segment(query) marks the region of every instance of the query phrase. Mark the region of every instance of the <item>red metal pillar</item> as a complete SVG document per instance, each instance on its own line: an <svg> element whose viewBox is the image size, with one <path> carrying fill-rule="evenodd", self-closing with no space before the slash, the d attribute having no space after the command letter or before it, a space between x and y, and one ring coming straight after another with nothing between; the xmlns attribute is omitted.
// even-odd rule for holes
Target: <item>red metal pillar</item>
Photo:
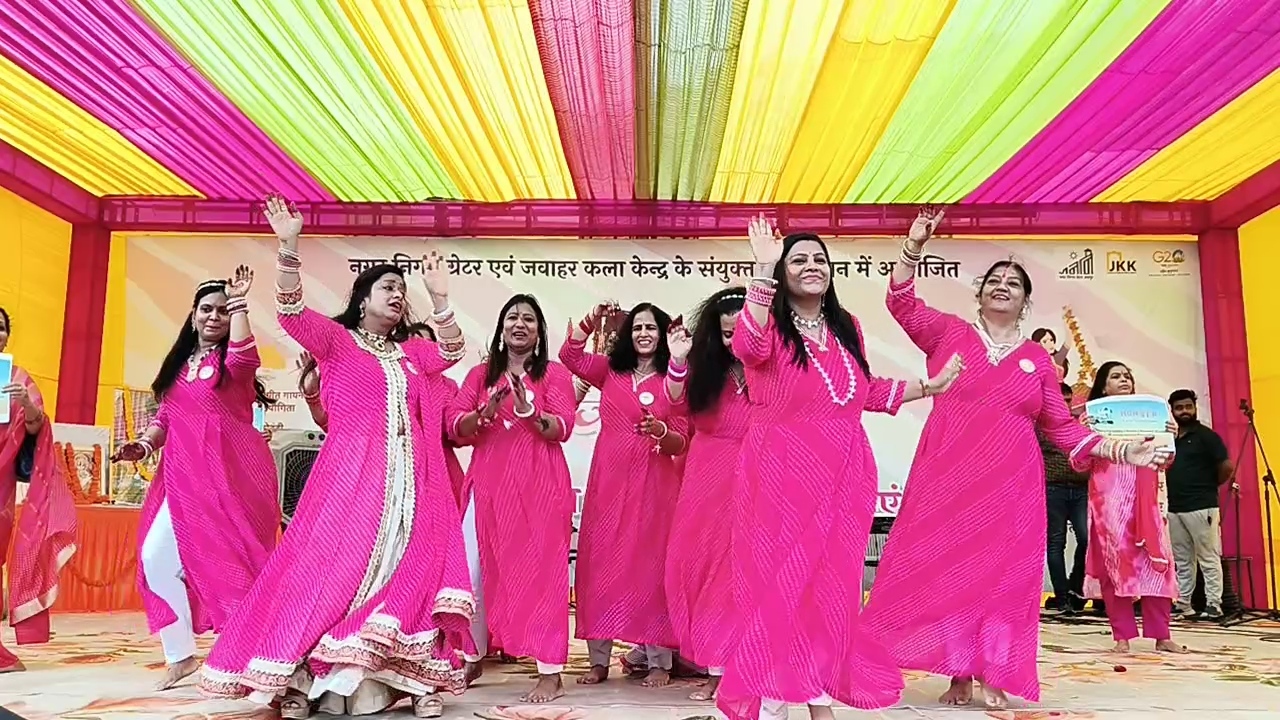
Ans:
<svg viewBox="0 0 1280 720"><path fill-rule="evenodd" d="M1223 437L1237 467L1237 483L1240 487L1238 515L1235 509L1235 499L1225 487L1221 497L1224 555L1251 558L1251 578L1235 578L1235 587L1244 602L1256 601L1261 606L1267 603L1266 565L1256 456L1246 418L1240 410L1240 400L1252 401L1238 237L1236 229L1211 229L1200 234L1198 240L1209 387L1209 399L1214 429ZM1225 571L1234 572L1234 565L1228 561ZM1239 545L1235 542L1239 525Z"/></svg>
<svg viewBox="0 0 1280 720"><path fill-rule="evenodd" d="M107 291L111 233L105 226L95 223L74 223L72 229L57 403L57 420L64 423L95 424L99 373Z"/></svg>

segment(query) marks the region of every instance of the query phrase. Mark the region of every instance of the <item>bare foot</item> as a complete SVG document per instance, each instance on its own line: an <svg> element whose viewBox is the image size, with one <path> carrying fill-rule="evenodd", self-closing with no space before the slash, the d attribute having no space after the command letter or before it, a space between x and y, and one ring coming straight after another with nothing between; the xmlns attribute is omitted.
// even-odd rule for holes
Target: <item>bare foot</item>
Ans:
<svg viewBox="0 0 1280 720"><path fill-rule="evenodd" d="M608 678L609 671L607 667L603 666L593 666L587 673L577 679L577 684L591 685L600 684Z"/></svg>
<svg viewBox="0 0 1280 720"><path fill-rule="evenodd" d="M562 678L559 673L540 675L538 681L533 689L520 699L521 701L536 704L543 704L561 697L565 694Z"/></svg>
<svg viewBox="0 0 1280 720"><path fill-rule="evenodd" d="M156 691L162 691L170 689L174 687L184 679L198 670L200 666L200 661L194 657L190 657L177 663L168 665L165 676L156 686Z"/></svg>
<svg viewBox="0 0 1280 720"><path fill-rule="evenodd" d="M1008 708L1008 699L1004 691L979 681L979 686L982 692L984 705L987 709L996 710L1002 710Z"/></svg>
<svg viewBox="0 0 1280 720"><path fill-rule="evenodd" d="M665 687L671 684L671 676L669 670L658 668L649 669L648 675L640 682L642 686L651 688L658 687Z"/></svg>
<svg viewBox="0 0 1280 720"><path fill-rule="evenodd" d="M972 678L952 678L950 686L946 692L940 697L939 702L944 705L961 706L969 705L972 701L973 695L973 683Z"/></svg>
<svg viewBox="0 0 1280 720"><path fill-rule="evenodd" d="M710 676L706 683L702 684L701 689L696 690L689 695L689 699L696 701L709 701L715 699L717 689L721 679L719 676Z"/></svg>
<svg viewBox="0 0 1280 720"><path fill-rule="evenodd" d="M1111 652L1119 654L1128 654L1130 651L1130 643L1126 640L1117 640L1112 648Z"/></svg>
<svg viewBox="0 0 1280 720"><path fill-rule="evenodd" d="M1157 651L1178 654L1185 654L1189 652L1187 647L1176 643L1171 640L1160 640L1156 642L1156 647Z"/></svg>
<svg viewBox="0 0 1280 720"><path fill-rule="evenodd" d="M808 708L811 720L835 720L834 712L831 706L820 706L810 705Z"/></svg>
<svg viewBox="0 0 1280 720"><path fill-rule="evenodd" d="M466 662L464 666L464 684L468 688L483 675L483 668L481 662Z"/></svg>
<svg viewBox="0 0 1280 720"><path fill-rule="evenodd" d="M14 664L1 668L0 669L0 674L4 674L11 673L26 671L25 665L20 661L15 660Z"/></svg>

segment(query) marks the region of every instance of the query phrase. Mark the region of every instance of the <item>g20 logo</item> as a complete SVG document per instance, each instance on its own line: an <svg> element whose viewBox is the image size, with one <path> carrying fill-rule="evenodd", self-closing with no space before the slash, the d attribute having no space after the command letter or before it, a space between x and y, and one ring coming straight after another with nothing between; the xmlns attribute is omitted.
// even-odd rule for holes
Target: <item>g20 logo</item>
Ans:
<svg viewBox="0 0 1280 720"><path fill-rule="evenodd" d="M1155 250L1152 255L1152 260L1159 265L1178 265L1185 262L1185 252L1180 249L1173 250Z"/></svg>

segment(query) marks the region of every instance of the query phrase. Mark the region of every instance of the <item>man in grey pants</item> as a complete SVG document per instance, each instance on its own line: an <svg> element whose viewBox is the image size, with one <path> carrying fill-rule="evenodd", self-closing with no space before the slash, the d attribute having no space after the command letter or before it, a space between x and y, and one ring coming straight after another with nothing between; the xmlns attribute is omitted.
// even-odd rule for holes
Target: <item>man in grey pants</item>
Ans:
<svg viewBox="0 0 1280 720"><path fill-rule="evenodd" d="M1233 471L1225 444L1218 433L1198 422L1196 393L1188 389L1178 389L1169 396L1171 412L1178 427L1175 458L1166 475L1168 494L1169 524L1180 598L1174 609L1175 614L1186 614L1195 585L1197 565L1205 578L1206 619L1216 620L1222 617L1223 574L1221 551L1219 488L1231 479Z"/></svg>

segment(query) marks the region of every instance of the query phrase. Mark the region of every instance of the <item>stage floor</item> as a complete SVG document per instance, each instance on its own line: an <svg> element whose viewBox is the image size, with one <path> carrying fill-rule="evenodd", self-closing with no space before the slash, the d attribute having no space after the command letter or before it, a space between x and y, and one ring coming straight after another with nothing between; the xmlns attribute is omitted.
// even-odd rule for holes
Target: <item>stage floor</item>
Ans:
<svg viewBox="0 0 1280 720"><path fill-rule="evenodd" d="M1225 629L1194 623L1175 627L1176 637L1193 651L1181 656L1155 654L1148 642L1134 643L1142 652L1123 657L1107 654L1111 642L1104 623L1093 621L1080 624L1045 624L1040 669L1044 690L1041 704L1033 706L1018 701L1010 712L985 713L1000 720L1171 720L1175 717L1247 720L1280 717L1280 625L1272 623ZM55 615L53 642L43 647L19 649L29 672L0 676L0 705L30 720L265 720L275 715L242 702L203 700L190 682L163 694L150 690L160 676L159 645L146 635L141 614ZM518 697L531 686L532 665L489 664L480 682L463 696L446 698L446 718L490 718L494 720L681 720L707 715L711 708L686 699L695 683L681 680L668 689L648 690L629 679L615 679L589 690L572 683L585 667L585 647L577 644L570 664L568 694L554 707L518 706ZM979 711L943 709L935 701L946 686L942 679L912 674L902 706L879 713L881 718L957 718L960 713L983 718ZM873 718L877 714L838 709L840 718ZM412 718L404 706L378 718ZM793 719L808 716L799 708L791 710ZM5 628L6 645L12 641L11 630Z"/></svg>

